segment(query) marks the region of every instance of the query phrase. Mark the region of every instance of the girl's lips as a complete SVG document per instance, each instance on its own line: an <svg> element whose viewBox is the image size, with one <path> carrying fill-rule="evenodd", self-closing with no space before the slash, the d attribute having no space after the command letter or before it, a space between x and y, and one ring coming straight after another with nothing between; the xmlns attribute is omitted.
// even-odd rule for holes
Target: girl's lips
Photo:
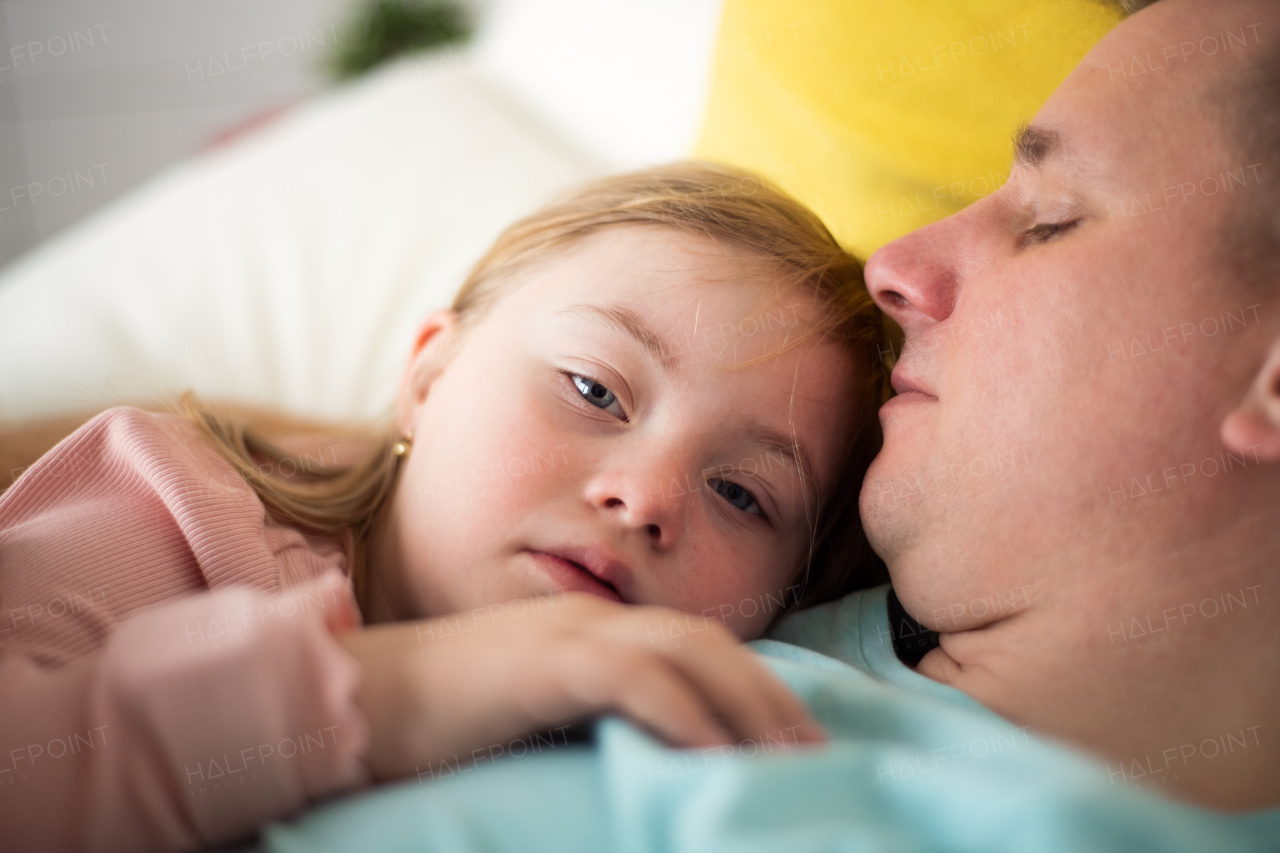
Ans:
<svg viewBox="0 0 1280 853"><path fill-rule="evenodd" d="M528 552L534 561L561 591L578 591L590 593L609 600L620 602L623 601L616 590L602 582L583 567L573 562L544 552L531 550Z"/></svg>

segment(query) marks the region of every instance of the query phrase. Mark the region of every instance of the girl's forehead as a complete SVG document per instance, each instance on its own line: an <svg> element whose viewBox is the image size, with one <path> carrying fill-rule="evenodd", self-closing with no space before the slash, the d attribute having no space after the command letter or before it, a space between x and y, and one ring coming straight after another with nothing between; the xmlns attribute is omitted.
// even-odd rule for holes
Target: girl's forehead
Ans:
<svg viewBox="0 0 1280 853"><path fill-rule="evenodd" d="M795 345L796 340L807 335L819 317L818 301L808 287L796 286L781 276L776 263L698 234L657 226L625 226L602 229L537 264L494 308L492 320L497 328L565 344L631 338L661 362L677 367L670 374L730 382L742 376L762 391L778 390L761 398L762 403L779 395L840 396L836 391L848 388L852 359L843 346L814 339Z"/></svg>
<svg viewBox="0 0 1280 853"><path fill-rule="evenodd" d="M667 227L631 225L602 229L529 268L522 284L512 292L511 309L521 312L553 313L573 304L626 305L645 314L651 322L674 328L690 324L702 328L713 318L719 323L771 312L770 326L780 325L779 315L786 315L792 324L812 320L815 300L806 288L791 286L781 275L777 262L704 236Z"/></svg>

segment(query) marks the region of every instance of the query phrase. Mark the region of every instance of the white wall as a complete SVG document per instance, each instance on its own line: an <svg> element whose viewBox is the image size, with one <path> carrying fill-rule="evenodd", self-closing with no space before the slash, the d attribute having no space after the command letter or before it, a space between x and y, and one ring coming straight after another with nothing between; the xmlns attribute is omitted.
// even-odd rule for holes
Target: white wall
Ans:
<svg viewBox="0 0 1280 853"><path fill-rule="evenodd" d="M223 131L266 111L292 104L328 85L319 63L346 17L347 0L6 0L0 3L0 266L176 161L201 149Z"/></svg>
<svg viewBox="0 0 1280 853"><path fill-rule="evenodd" d="M357 0L0 0L0 267L174 163L201 150L229 128L293 104L332 85L321 65ZM479 26L476 42L460 51L482 68L515 109L607 166L620 169L688 155L703 112L720 4L719 0L466 0Z"/></svg>

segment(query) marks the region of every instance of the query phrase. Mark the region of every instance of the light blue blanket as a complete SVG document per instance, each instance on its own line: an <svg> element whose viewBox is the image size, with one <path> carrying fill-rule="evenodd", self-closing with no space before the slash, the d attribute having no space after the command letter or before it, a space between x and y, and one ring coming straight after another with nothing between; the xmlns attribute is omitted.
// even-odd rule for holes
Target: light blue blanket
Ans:
<svg viewBox="0 0 1280 853"><path fill-rule="evenodd" d="M895 660L890 642L884 586L792 617L754 647L807 702L833 738L822 750L786 751L771 743L723 751L670 750L619 718L607 718L596 724L596 745L545 749L535 742L523 757L487 760L469 770L447 768L428 779L404 782L316 807L297 821L268 826L257 849L265 851L488 851L588 853L599 851L975 851L1280 851L1280 810L1231 817L1176 804L1146 791L1148 780L1112 770L1031 735L981 707L963 694L925 678Z"/></svg>

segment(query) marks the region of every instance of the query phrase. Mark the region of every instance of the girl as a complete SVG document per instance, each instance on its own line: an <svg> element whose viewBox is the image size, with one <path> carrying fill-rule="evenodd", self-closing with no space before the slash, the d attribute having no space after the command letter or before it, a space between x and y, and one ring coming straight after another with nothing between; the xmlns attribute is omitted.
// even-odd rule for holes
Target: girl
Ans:
<svg viewBox="0 0 1280 853"><path fill-rule="evenodd" d="M762 738L817 744L824 736L802 704L738 643L758 636L786 612L883 579L856 520L857 489L878 444L880 318L862 284L861 269L808 210L741 172L702 164L676 164L600 181L510 227L475 267L452 305L423 322L403 376L392 431L361 451L313 437L284 449L185 397L181 416L115 408L92 420L34 464L0 499L0 821L23 848L185 848L233 840L324 795L494 755L494 746L609 710L627 715L677 746L708 746Z"/></svg>

